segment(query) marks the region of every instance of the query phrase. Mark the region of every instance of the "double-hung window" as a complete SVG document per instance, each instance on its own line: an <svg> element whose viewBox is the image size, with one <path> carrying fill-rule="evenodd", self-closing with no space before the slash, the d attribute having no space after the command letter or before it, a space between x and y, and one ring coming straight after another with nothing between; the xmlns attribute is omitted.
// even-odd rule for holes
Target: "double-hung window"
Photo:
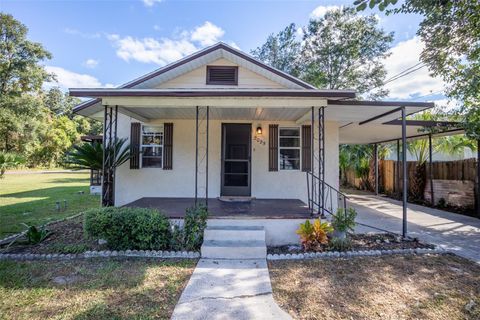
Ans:
<svg viewBox="0 0 480 320"><path fill-rule="evenodd" d="M301 140L300 142L300 128L279 128L279 166L280 170L299 170L300 168Z"/></svg>
<svg viewBox="0 0 480 320"><path fill-rule="evenodd" d="M141 163L143 168L149 167L162 168L163 166L163 156L164 134L163 125L158 126L142 126L142 142L141 146L142 154L142 159Z"/></svg>

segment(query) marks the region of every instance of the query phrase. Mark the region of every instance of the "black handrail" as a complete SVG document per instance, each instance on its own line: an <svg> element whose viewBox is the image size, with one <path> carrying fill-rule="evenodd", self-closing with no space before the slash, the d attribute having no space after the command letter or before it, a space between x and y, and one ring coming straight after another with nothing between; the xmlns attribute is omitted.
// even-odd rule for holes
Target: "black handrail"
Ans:
<svg viewBox="0 0 480 320"><path fill-rule="evenodd" d="M331 215L335 215L334 210L337 209L342 209L345 213L347 209L347 201L348 197L343 193L329 184L322 180L320 178L310 171L306 172L307 183L308 203L309 209L312 215L317 214L322 214L325 212ZM336 199L336 209L334 206L334 199Z"/></svg>

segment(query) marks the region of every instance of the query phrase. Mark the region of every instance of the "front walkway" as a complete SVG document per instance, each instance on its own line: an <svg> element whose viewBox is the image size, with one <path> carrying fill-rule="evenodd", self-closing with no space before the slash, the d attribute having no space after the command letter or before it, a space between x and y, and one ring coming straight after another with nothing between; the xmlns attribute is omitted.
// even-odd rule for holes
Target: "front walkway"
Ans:
<svg viewBox="0 0 480 320"><path fill-rule="evenodd" d="M476 262L480 264L480 219L435 209L413 204L408 204L408 235L439 246ZM358 211L357 222L401 234L402 228L402 206L401 202L389 198L371 195L348 194L349 198L349 203ZM357 226L356 231L361 232L376 231L372 229L362 226Z"/></svg>
<svg viewBox="0 0 480 320"><path fill-rule="evenodd" d="M198 264L179 300L172 315L172 319L277 319L292 319L289 315L278 307L273 298L271 285L266 260L231 260L201 259Z"/></svg>

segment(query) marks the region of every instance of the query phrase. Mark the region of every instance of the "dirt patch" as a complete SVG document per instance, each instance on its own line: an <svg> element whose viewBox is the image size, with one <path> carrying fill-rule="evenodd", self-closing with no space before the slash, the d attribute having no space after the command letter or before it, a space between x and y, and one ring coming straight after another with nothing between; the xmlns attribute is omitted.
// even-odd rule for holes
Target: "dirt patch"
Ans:
<svg viewBox="0 0 480 320"><path fill-rule="evenodd" d="M296 319L480 319L480 266L465 259L452 255L424 255L420 256L393 256L346 259L291 261L268 261L274 296L278 304Z"/></svg>
<svg viewBox="0 0 480 320"><path fill-rule="evenodd" d="M373 250L382 250L405 249L430 248L434 248L434 246L432 245L420 242L418 239L404 240L400 237L392 234L379 233L367 234L353 234L349 235L352 245L350 250L354 251ZM291 246L282 246L268 247L266 251L270 254L302 253L306 252L299 246L301 245ZM321 246L321 251L336 251L327 245Z"/></svg>
<svg viewBox="0 0 480 320"><path fill-rule="evenodd" d="M0 247L0 252L5 253L34 253L38 254L59 253L80 253L89 250L106 250L106 245L99 245L97 241L85 238L84 236L83 225L83 216L79 216L75 218L50 224L45 228L50 231L50 235L41 243L34 245L27 244L25 240L21 238L7 248L7 244Z"/></svg>

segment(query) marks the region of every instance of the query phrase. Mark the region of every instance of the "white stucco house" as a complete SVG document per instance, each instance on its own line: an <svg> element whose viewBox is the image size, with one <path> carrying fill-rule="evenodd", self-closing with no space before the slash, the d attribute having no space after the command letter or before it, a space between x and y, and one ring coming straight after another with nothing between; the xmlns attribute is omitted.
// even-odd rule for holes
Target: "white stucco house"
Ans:
<svg viewBox="0 0 480 320"><path fill-rule="evenodd" d="M335 210L338 204L338 152L340 143L373 143L401 137L401 126L385 123L400 118L402 111L407 115L432 107L432 103L358 101L354 90L335 90L319 89L301 80L269 66L238 50L223 43L218 43L143 76L117 88L73 88L69 91L72 96L93 98L75 107L74 113L104 121L104 141L106 145L116 137L126 139L130 142L132 157L130 161L115 169L109 167L109 158L105 159L103 194L103 205L128 206L152 206L163 210L173 218L179 218L186 207L196 202L207 202L213 217L225 222L230 218L256 219L259 224L270 223L270 229L279 231L279 221L296 221L288 232L302 220L312 214ZM268 235L266 239L278 243L289 242L287 235ZM414 135L417 127L406 127L406 134Z"/></svg>

